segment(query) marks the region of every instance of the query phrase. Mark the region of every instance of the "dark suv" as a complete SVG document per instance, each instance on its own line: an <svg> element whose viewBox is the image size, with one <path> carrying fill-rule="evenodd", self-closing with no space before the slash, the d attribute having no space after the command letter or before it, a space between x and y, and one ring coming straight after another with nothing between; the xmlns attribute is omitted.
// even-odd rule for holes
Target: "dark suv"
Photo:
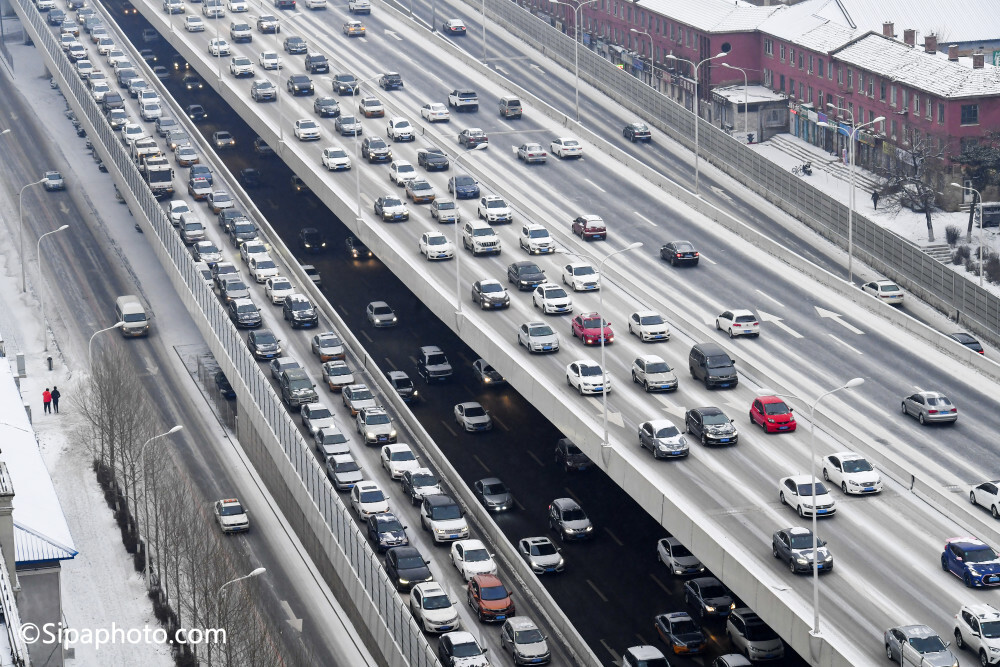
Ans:
<svg viewBox="0 0 1000 667"><path fill-rule="evenodd" d="M586 454L568 438L563 438L557 441L554 456L556 463L563 466L566 471L582 471L590 468L593 464Z"/></svg>
<svg viewBox="0 0 1000 667"><path fill-rule="evenodd" d="M362 155L371 163L376 162L385 162L390 160L392 156L391 151L386 143L382 138L375 136L369 136L362 139L361 151Z"/></svg>
<svg viewBox="0 0 1000 667"><path fill-rule="evenodd" d="M443 352L438 346L422 346L417 356L417 365L418 373L424 380L426 384L432 381L438 381L443 382L451 379L453 371L452 366Z"/></svg>
<svg viewBox="0 0 1000 667"><path fill-rule="evenodd" d="M401 76L395 72L389 72L382 75L379 80L379 85L385 90L394 90L403 88L404 85Z"/></svg>
<svg viewBox="0 0 1000 667"><path fill-rule="evenodd" d="M720 347L713 343L699 343L693 346L689 354L689 369L692 377L703 382L707 388L717 387L728 388L735 388L738 384L738 378L735 367L735 361Z"/></svg>
<svg viewBox="0 0 1000 667"><path fill-rule="evenodd" d="M312 382L304 369L300 368L292 368L282 371L279 377L279 383L282 400L292 409L299 410L302 405L318 402L318 395Z"/></svg>
<svg viewBox="0 0 1000 667"><path fill-rule="evenodd" d="M286 296L283 305L283 318L291 324L292 328L311 327L318 325L318 316L315 309L307 297L301 294L294 294Z"/></svg>
<svg viewBox="0 0 1000 667"><path fill-rule="evenodd" d="M347 73L335 74L333 81L333 89L340 95L354 95L358 88L359 84L354 75Z"/></svg>
<svg viewBox="0 0 1000 667"><path fill-rule="evenodd" d="M293 75L288 78L286 88L293 96L304 95L314 95L314 84L308 76L302 75Z"/></svg>
<svg viewBox="0 0 1000 667"><path fill-rule="evenodd" d="M734 445L738 443L739 434L731 419L721 410L716 407L697 407L687 411L685 416L686 432L699 439L703 445L721 444Z"/></svg>
<svg viewBox="0 0 1000 667"><path fill-rule="evenodd" d="M329 63L327 59L324 55L317 53L308 53L305 57L304 63L306 70L313 74L329 72Z"/></svg>

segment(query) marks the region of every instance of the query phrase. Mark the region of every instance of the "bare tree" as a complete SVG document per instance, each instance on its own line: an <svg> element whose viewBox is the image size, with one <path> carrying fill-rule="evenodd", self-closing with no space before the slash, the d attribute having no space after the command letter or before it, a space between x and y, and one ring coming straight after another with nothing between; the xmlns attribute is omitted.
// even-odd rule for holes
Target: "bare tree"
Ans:
<svg viewBox="0 0 1000 667"><path fill-rule="evenodd" d="M926 135L911 137L908 151L900 151L881 166L876 167L875 172L879 179L878 189L880 200L888 211L897 212L906 207L914 211L924 213L930 242L935 241L932 222L932 212L935 207L938 193L942 189L944 160L947 151L943 145L936 144Z"/></svg>

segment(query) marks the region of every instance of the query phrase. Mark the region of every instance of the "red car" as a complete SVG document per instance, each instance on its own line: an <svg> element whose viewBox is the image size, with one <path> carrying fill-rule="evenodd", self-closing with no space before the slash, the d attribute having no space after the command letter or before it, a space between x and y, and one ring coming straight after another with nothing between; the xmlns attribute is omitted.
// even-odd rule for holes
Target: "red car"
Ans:
<svg viewBox="0 0 1000 667"><path fill-rule="evenodd" d="M573 221L572 228L572 232L585 240L599 239L603 240L607 239L606 225L602 218L596 215L584 215L578 217Z"/></svg>
<svg viewBox="0 0 1000 667"><path fill-rule="evenodd" d="M601 316L595 312L590 313L583 313L573 318L571 326L573 336L581 339L585 345L599 345L602 337L601 332ZM614 340L614 335L609 322L605 320L604 323L603 336L605 340L605 344L611 344Z"/></svg>
<svg viewBox="0 0 1000 667"><path fill-rule="evenodd" d="M481 622L493 622L502 621L515 615L515 606L509 592L497 576L488 574L480 574L472 577L468 583L467 590L467 598L469 606L476 612Z"/></svg>
<svg viewBox="0 0 1000 667"><path fill-rule="evenodd" d="M767 432L776 432L795 431L797 425L791 409L782 399L776 396L762 396L755 399L752 404L749 413L751 422L762 427Z"/></svg>

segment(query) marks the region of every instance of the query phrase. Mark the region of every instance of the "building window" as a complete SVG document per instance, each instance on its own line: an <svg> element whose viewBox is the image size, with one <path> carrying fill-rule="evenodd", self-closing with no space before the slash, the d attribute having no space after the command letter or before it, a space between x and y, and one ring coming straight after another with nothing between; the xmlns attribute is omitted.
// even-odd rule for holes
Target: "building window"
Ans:
<svg viewBox="0 0 1000 667"><path fill-rule="evenodd" d="M781 62L785 62L786 58L786 47L784 44L780 44L779 47L779 58Z"/></svg>
<svg viewBox="0 0 1000 667"><path fill-rule="evenodd" d="M898 122L896 119L892 119L892 125L891 138L895 141L898 135Z"/></svg>
<svg viewBox="0 0 1000 667"><path fill-rule="evenodd" d="M920 99L919 94L913 94L913 111L915 116L919 116L920 112Z"/></svg>
<svg viewBox="0 0 1000 667"><path fill-rule="evenodd" d="M771 86L773 79L773 75L772 71L768 69L763 69L764 85L767 86Z"/></svg>
<svg viewBox="0 0 1000 667"><path fill-rule="evenodd" d="M848 116L853 122L856 117L854 113L854 106L853 102L848 101L847 112L848 112Z"/></svg>
<svg viewBox="0 0 1000 667"><path fill-rule="evenodd" d="M884 80L880 80L880 93L879 97L880 101L885 102L886 98L886 84Z"/></svg>
<svg viewBox="0 0 1000 667"><path fill-rule="evenodd" d="M779 75L780 90L783 94L786 90L786 84L785 77L784 73Z"/></svg>
<svg viewBox="0 0 1000 667"><path fill-rule="evenodd" d="M907 110L909 106L909 95L908 90L904 88L902 91L902 109Z"/></svg>
<svg viewBox="0 0 1000 667"><path fill-rule="evenodd" d="M870 74L867 78L868 86L868 96L874 98L874 78Z"/></svg>
<svg viewBox="0 0 1000 667"><path fill-rule="evenodd" d="M814 57L811 53L809 56L809 68L808 70L810 74L814 72Z"/></svg>
<svg viewBox="0 0 1000 667"><path fill-rule="evenodd" d="M838 65L837 70L837 80L839 85L842 85L844 80L843 77L843 69L842 67Z"/></svg>
<svg viewBox="0 0 1000 667"><path fill-rule="evenodd" d="M795 81L790 76L789 81L789 92L790 96L795 97Z"/></svg>
<svg viewBox="0 0 1000 667"><path fill-rule="evenodd" d="M844 98L840 96L837 96L836 110L838 114L840 114L842 109L844 109Z"/></svg>
<svg viewBox="0 0 1000 667"><path fill-rule="evenodd" d="M864 109L859 105L857 109L856 117L857 121L857 124L863 124L865 115L864 113Z"/></svg>
<svg viewBox="0 0 1000 667"><path fill-rule="evenodd" d="M821 57L819 60L818 58L818 70L817 74L819 78L823 78L825 76L824 71L824 61Z"/></svg>
<svg viewBox="0 0 1000 667"><path fill-rule="evenodd" d="M890 87L890 106L895 107L897 104L897 88L895 84Z"/></svg>
<svg viewBox="0 0 1000 667"><path fill-rule="evenodd" d="M656 16L655 23L655 32L659 34L663 34L659 31L661 31L661 25L660 18Z"/></svg>
<svg viewBox="0 0 1000 667"><path fill-rule="evenodd" d="M847 89L853 89L853 69L849 68L847 70Z"/></svg>
<svg viewBox="0 0 1000 667"><path fill-rule="evenodd" d="M932 120L933 108L933 104L932 104L930 96L926 96L925 101L925 118L928 120Z"/></svg>
<svg viewBox="0 0 1000 667"><path fill-rule="evenodd" d="M805 98L805 93L804 84L800 81L798 84L798 97L800 100Z"/></svg>
<svg viewBox="0 0 1000 667"><path fill-rule="evenodd" d="M798 53L798 67L801 71L804 67L803 65L804 59L804 55L801 50Z"/></svg>
<svg viewBox="0 0 1000 667"><path fill-rule="evenodd" d="M817 93L817 98L818 108L820 112L825 113L826 109L824 102L824 93L821 89Z"/></svg>
<svg viewBox="0 0 1000 667"><path fill-rule="evenodd" d="M979 125L978 110L978 104L961 105L961 125Z"/></svg>
<svg viewBox="0 0 1000 667"><path fill-rule="evenodd" d="M764 39L764 51L767 56L773 57L773 40L769 39Z"/></svg>
<svg viewBox="0 0 1000 667"><path fill-rule="evenodd" d="M672 41L676 40L675 33L675 24L671 23L669 31L670 39Z"/></svg>

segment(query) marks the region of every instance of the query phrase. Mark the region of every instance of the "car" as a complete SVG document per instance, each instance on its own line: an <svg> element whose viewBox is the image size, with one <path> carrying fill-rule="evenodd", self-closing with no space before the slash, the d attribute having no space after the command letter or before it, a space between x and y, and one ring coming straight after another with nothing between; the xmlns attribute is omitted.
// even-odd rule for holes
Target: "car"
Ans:
<svg viewBox="0 0 1000 667"><path fill-rule="evenodd" d="M686 438L682 435L680 430L668 419L657 419L641 423L638 427L638 437L640 448L649 448L655 458L674 458L687 456L689 452L689 446Z"/></svg>
<svg viewBox="0 0 1000 667"><path fill-rule="evenodd" d="M638 141L650 143L652 139L651 133L647 125L641 122L634 122L626 125L623 130L623 137L630 140L633 143Z"/></svg>
<svg viewBox="0 0 1000 667"><path fill-rule="evenodd" d="M404 87L404 84L401 76L396 72L386 72L378 80L380 87L387 91L400 89Z"/></svg>
<svg viewBox="0 0 1000 667"><path fill-rule="evenodd" d="M480 188L478 182L471 175L462 175L454 176L449 179L448 186L449 193L454 194L457 199L466 199L480 197Z"/></svg>
<svg viewBox="0 0 1000 667"><path fill-rule="evenodd" d="M533 290L538 286L546 282L544 271L535 263L530 261L519 261L508 264L507 275L508 282L515 285L519 291Z"/></svg>
<svg viewBox="0 0 1000 667"><path fill-rule="evenodd" d="M142 92L149 91L149 85L145 80L139 77L134 77L129 79L127 87L131 97L135 99L139 99Z"/></svg>
<svg viewBox="0 0 1000 667"><path fill-rule="evenodd" d="M210 268L211 275L216 287L221 289L223 284L228 280L234 278L240 278L239 272L235 265L231 262L220 262Z"/></svg>
<svg viewBox="0 0 1000 667"><path fill-rule="evenodd" d="M595 291L600 289L601 283L600 273L590 264L585 262L573 262L562 266L562 283L569 286L575 291Z"/></svg>
<svg viewBox="0 0 1000 667"><path fill-rule="evenodd" d="M307 53L304 59L305 70L311 74L328 73L329 71L329 62L324 54L312 52L311 53Z"/></svg>
<svg viewBox="0 0 1000 667"><path fill-rule="evenodd" d="M395 443L397 439L397 432L388 413L382 407L364 407L359 409L355 419L357 431L362 437L365 444Z"/></svg>
<svg viewBox="0 0 1000 667"><path fill-rule="evenodd" d="M315 99L313 105L314 112L322 118L330 117L335 118L339 116L341 112L339 102L334 98L330 96L320 96Z"/></svg>
<svg viewBox="0 0 1000 667"><path fill-rule="evenodd" d="M46 19L49 25L58 26L62 24L66 19L66 14L60 9L49 9Z"/></svg>
<svg viewBox="0 0 1000 667"><path fill-rule="evenodd" d="M477 539L467 539L453 542L450 551L450 559L465 581L469 581L473 576L484 574L497 575L497 566L492 555L481 541Z"/></svg>
<svg viewBox="0 0 1000 667"><path fill-rule="evenodd" d="M176 152L177 149L184 146L191 147L191 137L182 129L179 128L175 129L169 129L165 135L167 147ZM205 177L210 185L213 181L210 168L206 167L189 172L191 176L199 175Z"/></svg>
<svg viewBox="0 0 1000 667"><path fill-rule="evenodd" d="M428 567L430 561L425 559L417 548L412 546L392 547L386 551L384 563L386 575L399 592L404 592L422 583L432 581L433 577ZM358 486L354 487L352 494L357 490Z"/></svg>
<svg viewBox="0 0 1000 667"><path fill-rule="evenodd" d="M242 21L235 21L230 23L230 38L233 43L248 43L253 41L252 27L247 23Z"/></svg>
<svg viewBox="0 0 1000 667"><path fill-rule="evenodd" d="M551 662L551 653L545 637L534 622L530 618L523 616L514 616L507 619L502 626L500 636L501 650L510 651L514 665L545 664Z"/></svg>
<svg viewBox="0 0 1000 667"><path fill-rule="evenodd" d="M945 335L948 337L969 349L980 354L984 354L984 349L979 341L968 333L962 332L956 332Z"/></svg>
<svg viewBox="0 0 1000 667"><path fill-rule="evenodd" d="M366 29L363 23L358 20L348 20L343 25L342 30L343 34L349 37L364 37L366 33Z"/></svg>
<svg viewBox="0 0 1000 667"><path fill-rule="evenodd" d="M417 584L411 589L409 597L409 604L412 616L424 631L430 633L440 633L452 631L460 627L461 623L453 602L445 591L439 584L431 582Z"/></svg>
<svg viewBox="0 0 1000 667"><path fill-rule="evenodd" d="M168 206L168 214L171 222L175 227L179 225L183 214L192 212L188 205L184 200L172 200Z"/></svg>
<svg viewBox="0 0 1000 667"><path fill-rule="evenodd" d="M955 648L968 650L977 656L981 665L995 665L1000 659L1000 611L988 604L983 603L963 604L955 618L954 628Z"/></svg>
<svg viewBox="0 0 1000 667"><path fill-rule="evenodd" d="M202 14L208 18L223 18L225 15L225 9L221 0L203 0L202 5Z"/></svg>
<svg viewBox="0 0 1000 667"><path fill-rule="evenodd" d="M572 300L571 298L562 287L554 283L544 283L536 287L532 295L532 302L534 307L540 309L543 314L562 314L571 313L573 309Z"/></svg>
<svg viewBox="0 0 1000 667"><path fill-rule="evenodd" d="M480 358L473 362L472 367L473 374L482 386L497 386L506 384L505 378L488 363L485 359Z"/></svg>
<svg viewBox="0 0 1000 667"><path fill-rule="evenodd" d="M318 228L312 227L305 227L300 230L298 236L299 246L304 252L316 253L324 251L328 243L325 237Z"/></svg>
<svg viewBox="0 0 1000 667"><path fill-rule="evenodd" d="M915 665L938 665L946 667L958 666L959 662L957 657L949 650L949 644L943 641L939 635L926 625L906 625L889 628L885 631L883 637L886 656L891 663Z"/></svg>
<svg viewBox="0 0 1000 667"><path fill-rule="evenodd" d="M801 527L790 527L774 531L772 538L772 554L775 558L783 561L790 569L793 574L801 572L814 572L814 537L811 530ZM815 569L821 571L830 571L833 567L833 557L823 540L817 539L815 543L816 564Z"/></svg>
<svg viewBox="0 0 1000 667"><path fill-rule="evenodd" d="M423 496L420 508L421 523L424 529L430 532L435 543L439 543L469 538L469 527L460 506L450 496L443 494Z"/></svg>
<svg viewBox="0 0 1000 667"><path fill-rule="evenodd" d="M813 516L815 507L815 516L833 516L836 512L836 503L823 483L809 475L800 475L787 476L779 480L779 499L782 505L787 505L798 512L800 517Z"/></svg>
<svg viewBox="0 0 1000 667"><path fill-rule="evenodd" d="M342 399L344 406L348 408L352 416L357 416L362 409L377 408L377 403L373 393L365 384L353 384L344 387L342 391Z"/></svg>
<svg viewBox="0 0 1000 667"><path fill-rule="evenodd" d="M230 318L234 325L238 328L259 328L262 324L262 320L260 310L250 298L238 298L229 302L227 306L227 311Z"/></svg>
<svg viewBox="0 0 1000 667"><path fill-rule="evenodd" d="M721 618L726 618L736 606L732 593L715 577L701 577L686 581L683 586L684 603L690 607L696 610L698 618L703 621L710 617Z"/></svg>
<svg viewBox="0 0 1000 667"><path fill-rule="evenodd" d="M355 78L353 74L347 73L339 73L334 76L332 85L334 90L340 95L356 95L360 87L360 82Z"/></svg>
<svg viewBox="0 0 1000 667"><path fill-rule="evenodd" d="M204 262L210 266L222 260L222 254L219 248L211 241L206 240L196 242L191 248L193 257L196 262Z"/></svg>
<svg viewBox="0 0 1000 667"><path fill-rule="evenodd" d="M637 336L641 342L657 342L668 341L671 335L670 330L662 315L654 311L635 311L629 316L628 325L629 333Z"/></svg>
<svg viewBox="0 0 1000 667"><path fill-rule="evenodd" d="M265 294L272 304L279 305L284 302L285 297L295 293L294 285L285 276L271 276L265 282Z"/></svg>
<svg viewBox="0 0 1000 667"><path fill-rule="evenodd" d="M376 328L391 327L396 326L398 320L395 314L385 301L375 301L368 304L366 308L366 317L369 323Z"/></svg>
<svg viewBox="0 0 1000 667"><path fill-rule="evenodd" d="M203 106L198 104L187 105L185 109L186 113L191 120L196 122L207 119L208 115Z"/></svg>
<svg viewBox="0 0 1000 667"><path fill-rule="evenodd" d="M686 612L661 613L654 617L654 626L661 640L670 647L674 655L694 655L702 653L705 649L707 642L706 637L701 628Z"/></svg>
<svg viewBox="0 0 1000 667"><path fill-rule="evenodd" d="M256 26L258 31L262 34L280 34L280 21L275 16L268 14L263 14L258 17Z"/></svg>
<svg viewBox="0 0 1000 667"><path fill-rule="evenodd" d="M565 562L560 550L549 537L544 536L522 538L518 542L518 552L535 574L560 573L565 570Z"/></svg>
<svg viewBox="0 0 1000 667"><path fill-rule="evenodd" d="M520 247L525 250L530 254L550 254L555 253L556 249L555 245L547 229L540 224L529 222L525 222L522 226L519 242Z"/></svg>
<svg viewBox="0 0 1000 667"><path fill-rule="evenodd" d="M488 195L482 197L477 208L477 214L479 218L485 220L490 224L512 223L513 218L513 214L512 210L503 198L497 195Z"/></svg>
<svg viewBox="0 0 1000 667"><path fill-rule="evenodd" d="M473 494L486 509L491 512L505 512L513 508L514 504L513 497L507 486L499 479L495 477L490 477L475 481L473 485Z"/></svg>
<svg viewBox="0 0 1000 667"><path fill-rule="evenodd" d="M213 506L213 511L216 521L223 533L248 532L250 526L248 512L237 498L227 498L216 501Z"/></svg>
<svg viewBox="0 0 1000 667"><path fill-rule="evenodd" d="M409 540L406 534L406 528L392 512L385 512L369 516L366 522L368 540L372 542L378 552L381 553L392 547L409 546Z"/></svg>
<svg viewBox="0 0 1000 667"><path fill-rule="evenodd" d="M418 468L411 470L404 470L401 480L402 490L409 498L412 505L420 504L425 496L438 495L443 493L438 477L429 468Z"/></svg>
<svg viewBox="0 0 1000 667"><path fill-rule="evenodd" d="M336 421L333 414L327 406L317 402L302 405L300 409L303 427L307 430L311 437L315 438L318 431L335 426Z"/></svg>
<svg viewBox="0 0 1000 667"><path fill-rule="evenodd" d="M318 315L316 310L308 298L304 295L298 293L294 293L285 297L283 304L283 319L289 322L292 329L318 326Z"/></svg>
<svg viewBox="0 0 1000 667"><path fill-rule="evenodd" d="M331 361L337 359L342 361L345 357L345 349L343 341L335 332L330 331L314 335L311 340L311 349L314 355L318 357L321 362Z"/></svg>
<svg viewBox="0 0 1000 667"><path fill-rule="evenodd" d="M904 294L900 287L894 282L887 280L878 280L865 283L861 286L863 291L874 296L883 302L892 305L901 305L904 300Z"/></svg>
<svg viewBox="0 0 1000 667"><path fill-rule="evenodd" d="M217 390L221 396L227 400L233 400L237 398L237 394L231 384L226 377L223 371L219 370L214 374L214 380Z"/></svg>
<svg viewBox="0 0 1000 667"><path fill-rule="evenodd" d="M793 409L786 404L784 400L776 396L759 396L752 402L749 412L750 420L752 424L761 426L766 433L783 432L791 432L796 430L797 424L793 414Z"/></svg>
<svg viewBox="0 0 1000 667"><path fill-rule="evenodd" d="M367 136L362 141L360 148L361 155L365 156L369 163L380 162L386 162L392 159L392 153L385 141L377 136Z"/></svg>
<svg viewBox="0 0 1000 667"><path fill-rule="evenodd" d="M322 379L328 386L331 391L342 391L344 387L355 383L355 381L353 373L345 361L339 360L324 362L321 369Z"/></svg>
<svg viewBox="0 0 1000 667"><path fill-rule="evenodd" d="M408 180L405 185L405 193L407 198L415 204L432 203L436 197L436 193L433 187L425 179L417 177L413 179Z"/></svg>
<svg viewBox="0 0 1000 667"><path fill-rule="evenodd" d="M471 297L473 302L479 305L481 309L485 310L492 309L502 309L510 307L510 298L508 292L499 281L488 278L480 280L474 282L471 289Z"/></svg>
<svg viewBox="0 0 1000 667"><path fill-rule="evenodd" d="M374 213L384 221L404 221L409 219L409 212L406 203L401 200L398 196L390 194L384 194L376 199L373 205Z"/></svg>
<svg viewBox="0 0 1000 667"><path fill-rule="evenodd" d="M177 121L173 117L167 116L161 116L155 123L156 132L161 137L166 137L169 132L182 129Z"/></svg>
<svg viewBox="0 0 1000 667"><path fill-rule="evenodd" d="M439 232L425 232L421 235L418 245L419 252L426 257L428 261L435 260L453 259L455 255L455 247L453 242L448 239L445 235Z"/></svg>
<svg viewBox="0 0 1000 667"><path fill-rule="evenodd" d="M413 166L409 161L402 159L397 159L390 164L389 171L389 180L399 186L404 187L408 181L416 178L418 174Z"/></svg>
<svg viewBox="0 0 1000 667"><path fill-rule="evenodd" d="M550 151L561 159L569 157L577 158L581 158L583 154L583 147L580 141L571 137L561 137L553 139L550 143Z"/></svg>
<svg viewBox="0 0 1000 667"><path fill-rule="evenodd" d="M380 101L376 98L372 96L365 96L359 102L359 111L365 118L380 117L384 117L385 113L384 108Z"/></svg>
<svg viewBox="0 0 1000 667"><path fill-rule="evenodd" d="M187 191L197 201L206 200L208 196L212 193L211 185L207 179L199 177L189 179ZM186 226L182 224L182 238L183 236L183 231Z"/></svg>
<svg viewBox="0 0 1000 667"><path fill-rule="evenodd" d="M972 504L981 506L989 509L994 519L1000 518L1000 480L982 482L970 490L969 499Z"/></svg>
<svg viewBox="0 0 1000 667"><path fill-rule="evenodd" d="M864 495L882 492L883 485L880 475L866 458L854 452L839 452L825 456L822 463L824 479L835 485L839 484L842 491L849 495Z"/></svg>
<svg viewBox="0 0 1000 667"><path fill-rule="evenodd" d="M525 347L530 353L554 353L559 351L559 338L549 325L543 322L528 322L520 326L518 330L518 345Z"/></svg>
<svg viewBox="0 0 1000 667"><path fill-rule="evenodd" d="M583 451L568 438L562 438L557 441L554 453L555 463L562 466L565 472L578 471L583 471L592 467L593 463Z"/></svg>
<svg viewBox="0 0 1000 667"><path fill-rule="evenodd" d="M310 118L296 120L294 124L294 128L293 132L297 139L301 141L318 141L320 138L320 131L319 126L316 121Z"/></svg>
<svg viewBox="0 0 1000 667"><path fill-rule="evenodd" d="M657 541L657 559L665 565L672 575L678 576L700 574L705 571L705 567L676 537L666 537Z"/></svg>
<svg viewBox="0 0 1000 667"><path fill-rule="evenodd" d="M298 36L288 36L283 41L283 50L288 53L295 55L308 53L308 46L306 40Z"/></svg>
<svg viewBox="0 0 1000 667"><path fill-rule="evenodd" d="M490 662L487 656L487 650L481 646L475 636L470 633L462 631L453 631L442 635L438 645L438 657L443 667L489 667Z"/></svg>
<svg viewBox="0 0 1000 667"><path fill-rule="evenodd" d="M147 122L152 122L162 115L163 111L159 101L152 101L140 100L140 115L143 120Z"/></svg>
<svg viewBox="0 0 1000 667"><path fill-rule="evenodd" d="M517 158L527 164L540 163L544 164L547 160L547 154L541 144L534 142L529 142L520 145L517 149L516 154Z"/></svg>
<svg viewBox="0 0 1000 667"><path fill-rule="evenodd" d="M611 323L605 320L596 312L582 313L574 317L571 322L571 331L573 336L579 338L586 345L614 344L614 336Z"/></svg>
<svg viewBox="0 0 1000 667"><path fill-rule="evenodd" d="M548 505L548 518L549 528L557 533L561 541L591 539L593 532L593 525L582 508L573 498L556 498Z"/></svg>
<svg viewBox="0 0 1000 667"><path fill-rule="evenodd" d="M448 122L450 119L450 112L447 106L442 103L427 103L421 106L420 114L422 118L430 122Z"/></svg>
<svg viewBox="0 0 1000 667"><path fill-rule="evenodd" d="M464 146L468 149L473 149L483 145L489 146L489 139L485 132L480 128L465 128L458 135L458 143Z"/></svg>
<svg viewBox="0 0 1000 667"><path fill-rule="evenodd" d="M660 251L660 257L665 260L670 262L671 266L676 266L679 264L688 264L697 266L699 261L699 253L689 241L671 241L661 246Z"/></svg>
<svg viewBox="0 0 1000 667"><path fill-rule="evenodd" d="M388 472L393 480L401 480L404 472L408 470L414 470L422 467L408 444L389 444L382 447L380 455L382 467Z"/></svg>
<svg viewBox="0 0 1000 667"><path fill-rule="evenodd" d="M205 25L200 16L190 15L184 18L184 26L186 31L191 32L201 32L205 30Z"/></svg>
<svg viewBox="0 0 1000 667"><path fill-rule="evenodd" d="M450 169L450 161L444 151L435 147L431 146L426 148L418 149L417 154L417 164L429 171L444 171Z"/></svg>
<svg viewBox="0 0 1000 667"><path fill-rule="evenodd" d="M238 175L239 180L243 187L248 189L252 189L260 187L263 185L263 178L260 171L251 167L241 169Z"/></svg>
<svg viewBox="0 0 1000 667"><path fill-rule="evenodd" d="M275 51L265 51L260 53L258 60L258 64L265 70L279 70L282 66L280 57Z"/></svg>
<svg viewBox="0 0 1000 667"><path fill-rule="evenodd" d="M374 257L374 255L370 249L361 241L355 237L349 235L345 240L345 245L348 257L352 259L369 259Z"/></svg>
<svg viewBox="0 0 1000 667"><path fill-rule="evenodd" d="M418 398L419 394L412 381L404 371L394 370L386 372L386 376L389 383L397 394L406 404L414 401Z"/></svg>
<svg viewBox="0 0 1000 667"><path fill-rule="evenodd" d="M442 27L443 33L454 36L458 36L465 35L467 31L465 24L461 19L450 19L443 22Z"/></svg>
<svg viewBox="0 0 1000 667"><path fill-rule="evenodd" d="M221 150L234 147L236 143L235 139L229 131L221 130L213 132L212 139L214 145L216 149Z"/></svg>
<svg viewBox="0 0 1000 667"><path fill-rule="evenodd" d="M222 274L219 289L219 295L225 304L237 298L250 298L250 293L249 288L243 281L239 274ZM204 243L212 243L208 241Z"/></svg>
<svg viewBox="0 0 1000 667"><path fill-rule="evenodd" d="M429 384L432 380L438 382L445 382L451 379L453 373L453 369L449 361L444 353L438 346L430 345L420 347L417 357L417 370L419 375L423 378L424 382Z"/></svg>
<svg viewBox="0 0 1000 667"><path fill-rule="evenodd" d="M495 574L477 574L469 579L467 586L467 600L480 622L499 622L515 615L516 611L515 605L510 592Z"/></svg>
<svg viewBox="0 0 1000 667"><path fill-rule="evenodd" d="M351 160L345 149L338 147L332 146L323 149L322 154L321 163L330 171L350 170L352 166Z"/></svg>
<svg viewBox="0 0 1000 667"><path fill-rule="evenodd" d="M306 96L313 95L315 90L312 80L307 75L291 75L286 82L286 88L288 92L294 96Z"/></svg>
<svg viewBox="0 0 1000 667"><path fill-rule="evenodd" d="M929 391L920 391L903 398L901 405L902 414L915 417L921 425L928 423L955 423L958 418L958 410L945 395L939 392Z"/></svg>
<svg viewBox="0 0 1000 667"><path fill-rule="evenodd" d="M47 191L65 190L65 182L60 172L58 171L46 171L43 175L43 188Z"/></svg>
<svg viewBox="0 0 1000 667"><path fill-rule="evenodd" d="M253 145L253 150L256 155L261 158L271 157L275 154L274 151L261 137L257 136L254 140Z"/></svg>
<svg viewBox="0 0 1000 667"><path fill-rule="evenodd" d="M947 539L941 557L941 566L944 571L952 573L963 581L966 587L991 587L1000 585L1000 557L995 550L984 542L974 537L956 537Z"/></svg>
<svg viewBox="0 0 1000 667"><path fill-rule="evenodd" d="M229 11L234 13L238 13L247 12L249 9L249 4L244 0L226 0L226 6Z"/></svg>
<svg viewBox="0 0 1000 667"><path fill-rule="evenodd" d="M733 648L741 652L753 663L764 661L781 660L784 656L784 645L780 637L754 612L748 608L742 607L732 611L726 623L726 633Z"/></svg>
<svg viewBox="0 0 1000 667"><path fill-rule="evenodd" d="M216 37L210 40L208 46L208 51L210 55L218 57L231 55L231 48L228 42L223 38Z"/></svg>
<svg viewBox="0 0 1000 667"><path fill-rule="evenodd" d="M489 414L479 402L464 402L454 406L453 410L455 421L461 428L467 432L487 431L493 429L493 421Z"/></svg>
<svg viewBox="0 0 1000 667"><path fill-rule="evenodd" d="M678 387L678 380L667 362L662 358L656 355L641 355L632 362L631 373L632 381L641 385L646 392L659 391L675 391Z"/></svg>
<svg viewBox="0 0 1000 667"><path fill-rule="evenodd" d="M235 203L231 196L228 192L221 190L214 190L207 195L206 200L207 204L214 214L218 215L222 210L233 207Z"/></svg>
<svg viewBox="0 0 1000 667"><path fill-rule="evenodd" d="M759 319L752 311L744 309L731 309L725 311L718 316L715 321L715 326L717 330L726 331L731 339L737 336L746 336L759 337L760 333L760 326Z"/></svg>
<svg viewBox="0 0 1000 667"><path fill-rule="evenodd" d="M389 511L388 497L376 482L365 480L355 484L351 491L350 498L351 506L362 520L366 520L372 515Z"/></svg>

